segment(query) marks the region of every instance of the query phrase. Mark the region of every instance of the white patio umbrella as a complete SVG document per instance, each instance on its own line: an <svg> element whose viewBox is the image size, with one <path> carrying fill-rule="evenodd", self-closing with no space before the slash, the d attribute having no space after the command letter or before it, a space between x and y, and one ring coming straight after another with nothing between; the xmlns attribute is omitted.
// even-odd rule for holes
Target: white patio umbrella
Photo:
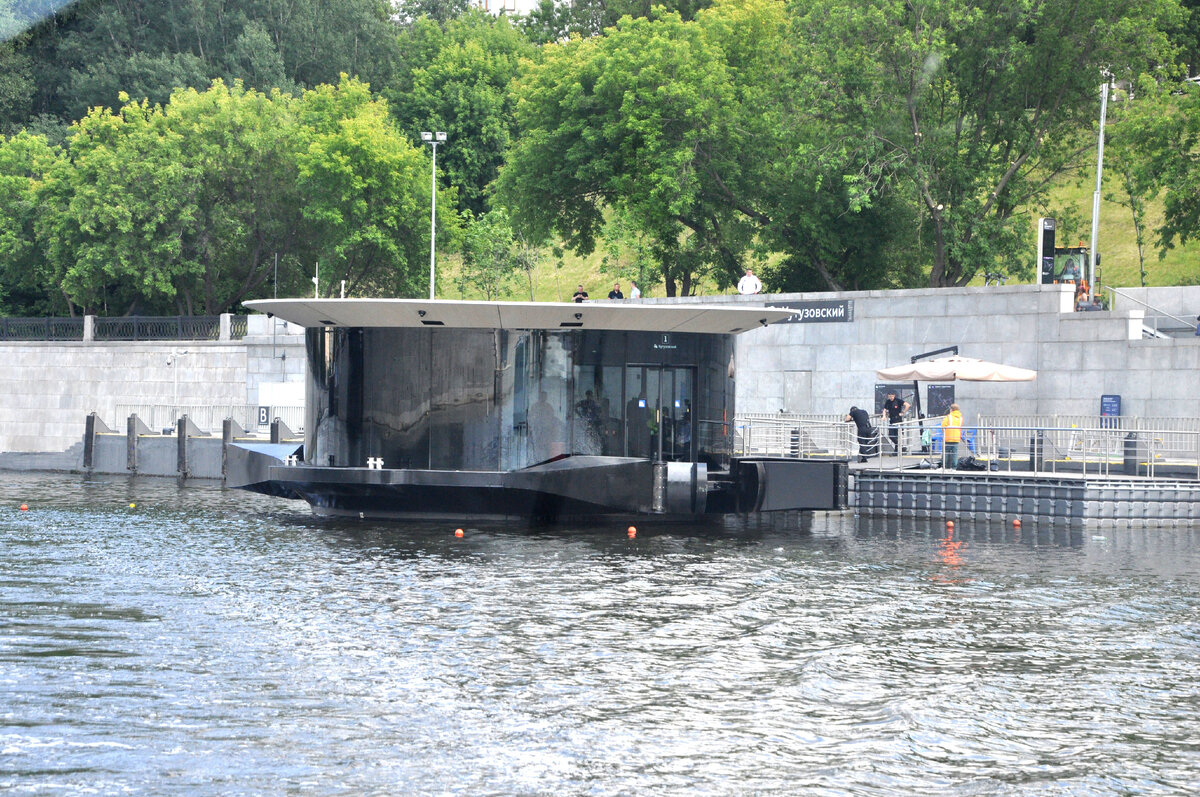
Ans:
<svg viewBox="0 0 1200 797"><path fill-rule="evenodd" d="M957 356L918 361L909 364L876 370L876 375L882 381L931 381L935 382L961 380L968 381L1002 382L1033 381L1037 375L1037 371L977 359Z"/></svg>
<svg viewBox="0 0 1200 797"><path fill-rule="evenodd" d="M965 381L1004 382L1034 381L1038 373L1033 370L955 355L926 360L920 360L899 366L876 370L878 379L885 381L912 381L919 426L923 428L918 381L939 382L961 380Z"/></svg>

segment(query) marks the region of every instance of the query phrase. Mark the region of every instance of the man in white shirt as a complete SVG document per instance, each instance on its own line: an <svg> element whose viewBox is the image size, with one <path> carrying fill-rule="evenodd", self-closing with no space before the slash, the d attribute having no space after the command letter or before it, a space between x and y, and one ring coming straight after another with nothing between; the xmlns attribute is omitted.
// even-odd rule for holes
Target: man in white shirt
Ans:
<svg viewBox="0 0 1200 797"><path fill-rule="evenodd" d="M757 294L761 292L762 288L762 284L754 274L751 268L746 268L745 273L739 282L737 287L739 294L746 295Z"/></svg>
<svg viewBox="0 0 1200 797"><path fill-rule="evenodd" d="M630 290L629 299L639 299L641 296L641 292L635 282L631 278L630 283Z"/></svg>

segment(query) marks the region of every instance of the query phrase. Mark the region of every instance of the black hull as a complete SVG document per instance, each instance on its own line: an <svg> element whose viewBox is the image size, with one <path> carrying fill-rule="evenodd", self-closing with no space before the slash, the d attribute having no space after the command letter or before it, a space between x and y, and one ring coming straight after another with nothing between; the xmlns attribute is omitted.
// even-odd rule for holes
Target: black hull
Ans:
<svg viewBox="0 0 1200 797"><path fill-rule="evenodd" d="M229 485L262 493L305 500L320 514L383 519L516 519L536 523L653 517L659 520L685 520L720 514L807 509L843 509L847 506L846 463L759 459L735 460L730 472L710 473L703 463L656 463L642 459L611 457L569 457L512 472L358 468L282 464L277 450L267 453L244 445L239 455L232 459Z"/></svg>

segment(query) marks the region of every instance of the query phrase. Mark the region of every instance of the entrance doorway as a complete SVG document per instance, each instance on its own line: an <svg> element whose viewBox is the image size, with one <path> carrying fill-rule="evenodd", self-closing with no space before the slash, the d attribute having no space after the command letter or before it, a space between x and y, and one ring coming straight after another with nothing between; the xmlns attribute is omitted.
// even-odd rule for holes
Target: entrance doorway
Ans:
<svg viewBox="0 0 1200 797"><path fill-rule="evenodd" d="M694 433L693 405L695 378L695 367L671 367L631 364L626 366L625 385L625 456L653 459L657 461L693 461Z"/></svg>

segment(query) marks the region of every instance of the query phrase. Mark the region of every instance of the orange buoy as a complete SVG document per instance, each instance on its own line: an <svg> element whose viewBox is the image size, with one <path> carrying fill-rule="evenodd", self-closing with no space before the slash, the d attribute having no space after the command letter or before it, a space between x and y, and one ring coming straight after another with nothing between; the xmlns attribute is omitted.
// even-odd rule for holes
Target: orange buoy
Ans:
<svg viewBox="0 0 1200 797"><path fill-rule="evenodd" d="M20 511L28 511L28 505L23 503L19 506Z"/></svg>
<svg viewBox="0 0 1200 797"><path fill-rule="evenodd" d="M949 520L945 522L948 529L953 529L955 525L953 520Z"/></svg>
<svg viewBox="0 0 1200 797"><path fill-rule="evenodd" d="M464 535L464 530L461 528L457 528L454 533L456 538L462 538Z"/></svg>
<svg viewBox="0 0 1200 797"><path fill-rule="evenodd" d="M1012 524L1014 528L1020 528L1021 526L1021 520L1018 518L1014 519L1013 518Z"/></svg>
<svg viewBox="0 0 1200 797"><path fill-rule="evenodd" d="M627 530L627 536L631 539L635 538L637 533L636 527L630 525Z"/></svg>

